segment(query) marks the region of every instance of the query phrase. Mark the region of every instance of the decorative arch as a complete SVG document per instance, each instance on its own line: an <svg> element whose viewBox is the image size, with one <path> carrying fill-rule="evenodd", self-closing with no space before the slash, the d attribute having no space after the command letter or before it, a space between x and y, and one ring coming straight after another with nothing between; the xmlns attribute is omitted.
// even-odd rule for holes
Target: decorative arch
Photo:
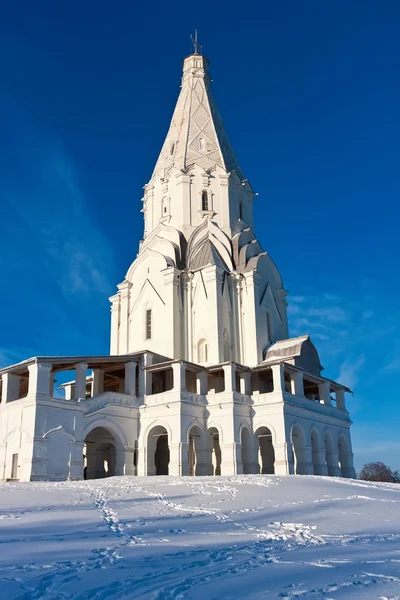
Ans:
<svg viewBox="0 0 400 600"><path fill-rule="evenodd" d="M263 419L255 424L253 426L255 434L256 434L258 430L264 427L270 430L272 435L272 441L274 445L276 442L276 431L272 425Z"/></svg>
<svg viewBox="0 0 400 600"><path fill-rule="evenodd" d="M66 431L62 425L61 425L46 432L41 438L45 439L53 435L58 433L62 433L69 437L71 442L76 442L76 438L70 432Z"/></svg>
<svg viewBox="0 0 400 600"><path fill-rule="evenodd" d="M212 421L207 424L207 431L210 429L214 428L217 429L218 433L219 433L220 443L223 444L223 430L221 426L222 425L220 425L214 421Z"/></svg>
<svg viewBox="0 0 400 600"><path fill-rule="evenodd" d="M149 424L143 434L143 440L146 441L148 437L148 435L152 428L156 427L157 426L164 427L166 430L168 434L170 440L172 441L172 431L170 426L166 421L157 418Z"/></svg>
<svg viewBox="0 0 400 600"><path fill-rule="evenodd" d="M192 421L191 421L187 427L186 434L186 440L188 444L190 432L193 427L198 427L204 435L205 429L203 425L199 420L199 419L196 418Z"/></svg>
<svg viewBox="0 0 400 600"><path fill-rule="evenodd" d="M117 425L108 419L101 419L97 418L86 426L83 432L82 442L84 442L87 437L95 428L99 427L107 430L115 436L116 442L122 447L128 446L128 443L125 434L121 428Z"/></svg>

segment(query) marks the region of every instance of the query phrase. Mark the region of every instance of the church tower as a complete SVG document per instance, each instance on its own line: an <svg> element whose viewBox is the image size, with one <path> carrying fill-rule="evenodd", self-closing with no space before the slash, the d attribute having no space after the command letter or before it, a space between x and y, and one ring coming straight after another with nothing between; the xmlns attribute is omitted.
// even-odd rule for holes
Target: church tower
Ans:
<svg viewBox="0 0 400 600"><path fill-rule="evenodd" d="M111 300L111 355L126 354L145 349L171 359L183 359L191 362L209 365L230 361L253 367L262 362L269 346L274 342L288 338L286 294L277 268L267 253L263 251L255 235L253 205L255 195L249 181L245 178L226 134L223 123L211 91L208 60L201 54L195 53L184 59L181 90L163 146L150 180L143 190L144 234L137 257L128 270L126 277Z"/></svg>

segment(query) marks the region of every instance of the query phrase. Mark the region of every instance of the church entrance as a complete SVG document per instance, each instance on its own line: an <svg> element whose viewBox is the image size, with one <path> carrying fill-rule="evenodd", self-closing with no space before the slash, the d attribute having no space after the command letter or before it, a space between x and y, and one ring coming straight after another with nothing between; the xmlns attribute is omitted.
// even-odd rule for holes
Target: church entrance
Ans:
<svg viewBox="0 0 400 600"><path fill-rule="evenodd" d="M275 454L273 445L272 440L272 433L268 427L260 427L256 432L256 436L258 443L258 456L259 474L274 474L275 470L274 466L275 460Z"/></svg>
<svg viewBox="0 0 400 600"><path fill-rule="evenodd" d="M154 475L169 475L169 464L170 458L168 434L167 430L162 426L157 426L150 430L148 435L147 446L147 475L151 476Z"/></svg>
<svg viewBox="0 0 400 600"><path fill-rule="evenodd" d="M116 441L112 433L106 429L101 427L97 427L90 432L85 439L84 462L84 479L93 479L109 477L115 475L116 461Z"/></svg>

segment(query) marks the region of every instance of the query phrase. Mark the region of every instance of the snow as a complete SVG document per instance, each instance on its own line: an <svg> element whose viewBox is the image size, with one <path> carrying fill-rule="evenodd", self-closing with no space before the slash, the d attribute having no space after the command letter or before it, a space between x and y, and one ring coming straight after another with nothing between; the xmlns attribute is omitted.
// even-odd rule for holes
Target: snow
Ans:
<svg viewBox="0 0 400 600"><path fill-rule="evenodd" d="M188 478L160 477L119 477L83 482L35 483L0 483L0 598L26 600L114 600L118 599L193 600L233 599L294 600L400 600L400 486L312 476L246 476Z"/></svg>

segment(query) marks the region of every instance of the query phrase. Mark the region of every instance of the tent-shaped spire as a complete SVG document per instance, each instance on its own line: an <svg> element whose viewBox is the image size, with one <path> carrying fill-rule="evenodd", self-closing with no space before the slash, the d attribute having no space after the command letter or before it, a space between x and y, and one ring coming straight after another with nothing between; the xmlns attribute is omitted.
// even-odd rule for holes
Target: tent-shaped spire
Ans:
<svg viewBox="0 0 400 600"><path fill-rule="evenodd" d="M191 165L196 164L207 170L218 165L228 172L235 171L240 179L244 178L235 155L225 132L223 124L210 88L210 79L208 73L208 61L203 55L195 53L185 58L183 65L183 73L181 90L166 139L155 167L153 175L158 172L163 175L172 166L184 171Z"/></svg>

